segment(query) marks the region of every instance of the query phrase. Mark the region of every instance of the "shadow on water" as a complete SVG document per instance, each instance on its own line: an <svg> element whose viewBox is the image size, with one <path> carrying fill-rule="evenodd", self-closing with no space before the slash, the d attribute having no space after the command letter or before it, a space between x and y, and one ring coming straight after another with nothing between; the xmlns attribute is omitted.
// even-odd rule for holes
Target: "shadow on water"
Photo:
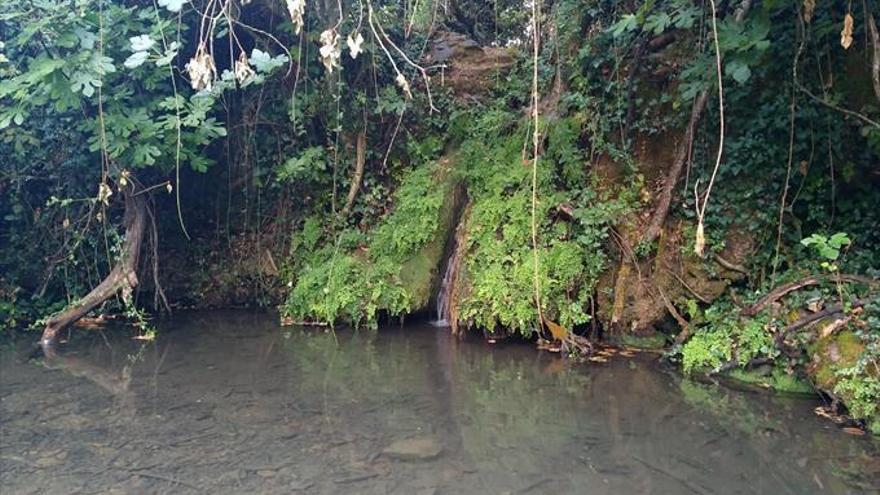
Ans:
<svg viewBox="0 0 880 495"><path fill-rule="evenodd" d="M646 356L589 366L573 365L555 356L518 345L495 346L450 338L447 331L423 324L371 332L338 332L338 337L312 329L278 328L271 316L242 312L184 314L164 327L156 343L138 343L121 331L80 332L71 343L39 359L27 359L24 346L12 345L0 350L0 485L5 493L458 493L766 493L770 494L863 493L880 489L880 446L876 440L849 436L813 415L810 400L737 392L684 380Z"/></svg>

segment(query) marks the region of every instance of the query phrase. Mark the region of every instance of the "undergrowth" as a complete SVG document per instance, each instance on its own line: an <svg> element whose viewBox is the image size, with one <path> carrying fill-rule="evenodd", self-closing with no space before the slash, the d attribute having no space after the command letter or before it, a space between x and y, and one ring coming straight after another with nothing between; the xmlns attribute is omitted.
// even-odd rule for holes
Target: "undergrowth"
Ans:
<svg viewBox="0 0 880 495"><path fill-rule="evenodd" d="M523 127L510 129L509 122L515 121L513 115L496 110L475 118L460 152L472 207L466 226L466 255L461 299L457 301L461 323L491 332L502 329L530 337L538 327L534 296L535 275L531 231L531 162L524 154L523 147L528 130ZM634 190L602 191L587 173L588 162L577 142L581 133L580 123L573 117L545 124L546 150L538 163L538 243L540 300L545 317L571 329L590 320L590 301L598 279L607 262L604 246L612 222L631 209Z"/></svg>
<svg viewBox="0 0 880 495"><path fill-rule="evenodd" d="M314 321L330 324L339 322L376 327L381 310L393 316L403 315L415 309L416 297L401 275L402 265L438 236L441 212L444 201L451 189L450 170L443 169L434 161L413 169L405 176L394 197L394 210L379 220L376 228L366 234L349 227L338 229L324 223L320 214L307 218L292 240L290 261L285 271L290 291L281 313L295 321Z"/></svg>

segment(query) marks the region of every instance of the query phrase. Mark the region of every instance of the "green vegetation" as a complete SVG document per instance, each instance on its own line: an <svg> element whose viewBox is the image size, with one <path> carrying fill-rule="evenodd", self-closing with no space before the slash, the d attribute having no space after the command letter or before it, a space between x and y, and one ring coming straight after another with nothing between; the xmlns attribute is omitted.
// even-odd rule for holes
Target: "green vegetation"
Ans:
<svg viewBox="0 0 880 495"><path fill-rule="evenodd" d="M330 324L340 321L357 325L364 323L373 328L377 325L379 312L384 311L395 317L423 308L430 296L432 277L437 271L451 220L448 214L455 206L446 202L455 186L455 172L450 165L433 162L408 172L395 193L394 210L380 220L374 231L365 234L353 229L323 231L319 217L309 217L293 239L289 286L293 288L283 307L283 313L297 321L314 320Z"/></svg>

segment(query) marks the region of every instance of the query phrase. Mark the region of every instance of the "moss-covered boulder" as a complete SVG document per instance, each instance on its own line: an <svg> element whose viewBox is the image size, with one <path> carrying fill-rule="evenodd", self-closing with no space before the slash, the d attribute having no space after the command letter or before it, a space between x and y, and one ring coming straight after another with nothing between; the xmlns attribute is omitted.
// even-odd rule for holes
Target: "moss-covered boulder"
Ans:
<svg viewBox="0 0 880 495"><path fill-rule="evenodd" d="M402 315L427 309L439 284L440 270L447 244L453 235L457 216L464 194L450 156L416 167L404 177L395 194L392 210L367 235L353 228L330 232L315 219L307 222L293 240L300 257L290 261L288 286L292 288L281 310L286 320L293 322L305 321L332 324L338 322L376 326L379 314Z"/></svg>
<svg viewBox="0 0 880 495"><path fill-rule="evenodd" d="M828 393L845 404L852 416L865 421L870 431L880 436L880 371L874 366L864 366L862 362L866 352L866 344L854 330L847 329L843 331L822 336L816 340L810 348L810 361L807 370L816 387Z"/></svg>

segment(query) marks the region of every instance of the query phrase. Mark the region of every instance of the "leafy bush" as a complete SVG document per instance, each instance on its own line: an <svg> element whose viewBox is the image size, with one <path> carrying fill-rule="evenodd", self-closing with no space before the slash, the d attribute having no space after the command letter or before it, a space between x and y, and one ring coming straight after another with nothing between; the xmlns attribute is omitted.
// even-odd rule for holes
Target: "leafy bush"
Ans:
<svg viewBox="0 0 880 495"><path fill-rule="evenodd" d="M745 322L738 321L734 307L724 304L716 304L705 311L705 323L699 326L693 335L682 348L682 363L685 373L691 373L700 370L715 369L733 360L741 366L747 364L750 360L761 357L772 357L777 353L771 334L765 327L767 322L761 318L752 319Z"/></svg>
<svg viewBox="0 0 880 495"><path fill-rule="evenodd" d="M535 280L531 206L531 163L523 159L522 150L526 129L522 128L498 136L496 129L503 129L502 113L494 110L474 119L469 139L464 142L460 153L472 206L466 226L465 276L468 286L459 302L459 317L464 323L491 331L499 327L528 336L538 327L535 303ZM539 270L537 274L543 313L549 319L571 328L589 321L589 301L598 278L606 262L603 243L608 234L609 224L629 208L628 196L602 193L586 179L585 161L577 142L581 131L579 123L572 119L563 119L547 126L550 146L539 162L537 219Z"/></svg>

